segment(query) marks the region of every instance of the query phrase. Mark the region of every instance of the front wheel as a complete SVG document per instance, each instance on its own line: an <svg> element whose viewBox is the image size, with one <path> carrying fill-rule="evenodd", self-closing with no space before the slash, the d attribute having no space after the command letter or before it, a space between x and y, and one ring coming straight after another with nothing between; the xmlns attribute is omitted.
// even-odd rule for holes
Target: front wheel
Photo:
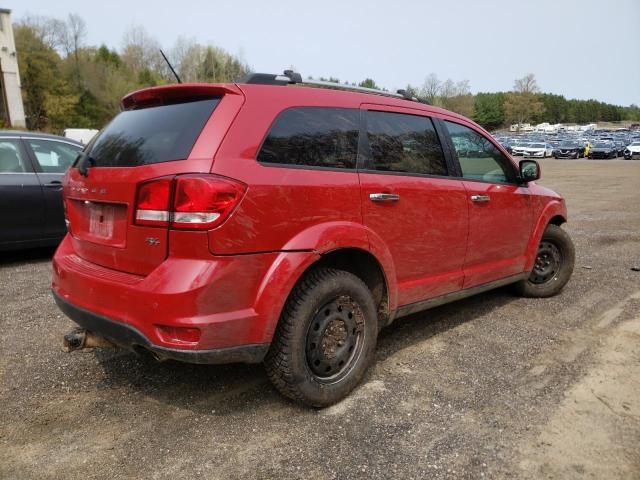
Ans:
<svg viewBox="0 0 640 480"><path fill-rule="evenodd" d="M285 396L301 403L315 407L324 407L335 403L347 396L359 383L373 360L378 331L376 307L371 292L360 278L346 271L324 268L318 268L307 273L297 284L285 305L269 351L265 359L267 375L276 388Z"/></svg>
<svg viewBox="0 0 640 480"><path fill-rule="evenodd" d="M549 297L558 294L569 280L573 271L575 259L575 247L570 237L561 227L551 224L546 228L539 245L533 269L528 278L514 284L515 291L520 295L526 297Z"/></svg>

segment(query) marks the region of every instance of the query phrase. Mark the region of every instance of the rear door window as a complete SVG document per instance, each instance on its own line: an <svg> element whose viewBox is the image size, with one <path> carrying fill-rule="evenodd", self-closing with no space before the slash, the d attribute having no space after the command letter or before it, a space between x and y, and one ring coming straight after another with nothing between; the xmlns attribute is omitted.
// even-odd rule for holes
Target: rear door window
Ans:
<svg viewBox="0 0 640 480"><path fill-rule="evenodd" d="M51 140L25 139L26 143L30 146L43 173L64 173L68 167L72 165L78 154L82 149L82 147L62 142Z"/></svg>
<svg viewBox="0 0 640 480"><path fill-rule="evenodd" d="M262 163L271 163L295 166L320 167L342 169L354 169L356 165L359 129L359 109L312 107L289 108L279 114L272 126L257 156L257 160Z"/></svg>
<svg viewBox="0 0 640 480"><path fill-rule="evenodd" d="M370 165L366 168L381 171L446 176L447 170L443 151L431 118L400 113L377 111L366 111L367 136L370 147L371 157Z"/></svg>
<svg viewBox="0 0 640 480"><path fill-rule="evenodd" d="M219 98L151 107L121 112L107 126L88 147L88 153L93 161L93 166L104 167L130 167L186 159L191 151L198 136L220 100Z"/></svg>

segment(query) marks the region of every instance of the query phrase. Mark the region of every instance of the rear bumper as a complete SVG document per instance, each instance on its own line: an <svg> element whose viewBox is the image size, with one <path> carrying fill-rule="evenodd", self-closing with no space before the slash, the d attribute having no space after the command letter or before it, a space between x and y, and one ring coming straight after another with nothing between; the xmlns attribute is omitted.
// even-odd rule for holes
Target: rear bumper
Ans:
<svg viewBox="0 0 640 480"><path fill-rule="evenodd" d="M82 259L74 249L72 241L68 235L60 245L53 259L52 290L62 311L84 328L99 334L126 348L134 349L138 346L149 349L161 357L199 363L216 363L240 361L260 361L272 339L283 304L301 272L315 259L312 252L275 252L229 256L214 256L207 252L190 251L190 258L171 254L147 276L139 276L100 266ZM166 327L199 329L200 337L197 342L183 341L167 336Z"/></svg>
<svg viewBox="0 0 640 480"><path fill-rule="evenodd" d="M159 360L171 359L188 363L205 364L246 363L258 363L262 361L268 350L270 344L258 344L207 350L189 350L170 348L155 345L143 334L132 326L107 318L71 304L53 292L54 299L62 312L77 324L83 328L107 339L120 347L137 352L143 349L150 351Z"/></svg>

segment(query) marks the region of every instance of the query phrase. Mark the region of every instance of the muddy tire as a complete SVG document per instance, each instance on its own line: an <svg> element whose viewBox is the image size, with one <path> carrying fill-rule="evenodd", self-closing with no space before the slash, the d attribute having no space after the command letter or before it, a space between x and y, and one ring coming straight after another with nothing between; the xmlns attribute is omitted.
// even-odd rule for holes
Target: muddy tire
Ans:
<svg viewBox="0 0 640 480"><path fill-rule="evenodd" d="M360 278L348 272L325 268L319 268L309 272L300 280L287 300L271 345L264 362L267 374L272 383L284 396L308 406L323 407L333 404L347 396L359 383L373 360L378 331L376 307L371 292Z"/></svg>
<svg viewBox="0 0 640 480"><path fill-rule="evenodd" d="M546 229L541 239L533 269L528 278L514 284L514 288L517 294L526 297L549 297L558 294L569 280L573 271L575 259L575 247L570 237L561 227L551 224Z"/></svg>

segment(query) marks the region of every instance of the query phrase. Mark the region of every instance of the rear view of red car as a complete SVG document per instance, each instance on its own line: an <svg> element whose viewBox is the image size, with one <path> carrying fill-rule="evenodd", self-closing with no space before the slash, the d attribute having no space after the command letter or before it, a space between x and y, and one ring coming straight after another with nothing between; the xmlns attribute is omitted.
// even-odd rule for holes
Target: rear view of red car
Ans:
<svg viewBox="0 0 640 480"><path fill-rule="evenodd" d="M542 297L558 293L572 274L574 251L570 238L560 226L567 218L563 198L534 182L540 174L537 162L523 159L518 166L490 135L468 119L399 94L311 85L292 72L281 75L254 74L240 84L187 84L156 87L132 93L122 100L123 111L91 142L63 180L69 232L54 257L53 292L59 307L82 328L67 337L67 349L114 345L135 351L148 351L157 358L197 363L264 362L270 379L282 394L311 406L326 406L344 397L357 385L373 360L378 331L398 317L511 283L521 295Z"/></svg>

